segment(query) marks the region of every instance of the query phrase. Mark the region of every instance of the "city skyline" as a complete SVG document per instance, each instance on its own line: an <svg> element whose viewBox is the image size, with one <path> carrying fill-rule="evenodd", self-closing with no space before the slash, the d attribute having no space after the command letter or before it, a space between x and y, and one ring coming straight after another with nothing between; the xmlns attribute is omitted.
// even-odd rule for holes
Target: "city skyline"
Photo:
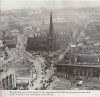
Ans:
<svg viewBox="0 0 100 97"><path fill-rule="evenodd" d="M1 10L6 10L21 9L28 8L39 9L43 7L44 8L56 9L63 8L68 8L72 7L76 8L80 7L78 8L83 7L100 7L100 0L87 0L89 1L83 0L8 0L10 1L6 0L1 0Z"/></svg>

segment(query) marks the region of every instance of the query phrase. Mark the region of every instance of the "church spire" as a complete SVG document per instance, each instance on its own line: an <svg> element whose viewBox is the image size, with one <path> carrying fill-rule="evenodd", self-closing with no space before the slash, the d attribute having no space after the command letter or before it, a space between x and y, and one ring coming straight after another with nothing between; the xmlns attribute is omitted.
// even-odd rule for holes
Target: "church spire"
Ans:
<svg viewBox="0 0 100 97"><path fill-rule="evenodd" d="M50 18L50 26L49 31L49 35L52 35L54 31L53 26L52 14L52 13L51 11Z"/></svg>
<svg viewBox="0 0 100 97"><path fill-rule="evenodd" d="M54 34L53 21L52 17L52 13L51 11L50 18L50 27L49 25L50 29L49 27L48 40L48 51L53 51L54 49L54 44L55 46L54 42L55 38L54 40L55 36L54 38L55 35Z"/></svg>

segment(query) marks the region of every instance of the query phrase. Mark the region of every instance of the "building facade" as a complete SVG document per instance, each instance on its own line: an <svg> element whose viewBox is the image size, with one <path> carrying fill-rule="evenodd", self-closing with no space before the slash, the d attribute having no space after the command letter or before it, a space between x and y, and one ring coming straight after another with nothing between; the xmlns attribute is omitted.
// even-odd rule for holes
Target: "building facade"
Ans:
<svg viewBox="0 0 100 97"><path fill-rule="evenodd" d="M9 35L4 37L3 38L3 42L5 46L10 47L16 47L17 43L17 36Z"/></svg>
<svg viewBox="0 0 100 97"><path fill-rule="evenodd" d="M26 50L37 51L54 51L58 49L57 46L58 48L55 35L53 28L52 14L51 12L50 19L50 24L49 33L45 33L47 34L45 35L42 34L42 35L38 33L35 34L34 37L28 37L27 39L27 43Z"/></svg>
<svg viewBox="0 0 100 97"><path fill-rule="evenodd" d="M57 71L58 75L60 75L66 77L77 77L75 76L79 77L83 77L85 78L92 77L96 77L100 79L100 55L99 51L100 53L100 49L99 47L100 45L80 45L82 46L77 46L69 49L63 59L58 62L56 66L57 66Z"/></svg>

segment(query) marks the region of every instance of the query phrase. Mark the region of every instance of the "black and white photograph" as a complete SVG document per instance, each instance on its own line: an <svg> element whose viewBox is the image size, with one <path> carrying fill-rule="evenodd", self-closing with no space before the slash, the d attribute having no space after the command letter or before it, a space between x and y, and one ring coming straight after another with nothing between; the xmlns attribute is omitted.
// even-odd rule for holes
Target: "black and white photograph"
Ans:
<svg viewBox="0 0 100 97"><path fill-rule="evenodd" d="M94 0L0 0L0 90L100 90L100 1Z"/></svg>

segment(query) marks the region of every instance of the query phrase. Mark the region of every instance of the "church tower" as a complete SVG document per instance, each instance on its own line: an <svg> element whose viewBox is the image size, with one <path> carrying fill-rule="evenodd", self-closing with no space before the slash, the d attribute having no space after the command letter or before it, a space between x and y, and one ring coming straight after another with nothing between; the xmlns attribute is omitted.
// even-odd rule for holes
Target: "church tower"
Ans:
<svg viewBox="0 0 100 97"><path fill-rule="evenodd" d="M52 13L51 11L50 18L50 24L48 36L48 51L55 51L56 49L56 37L54 31L53 22L52 17Z"/></svg>

